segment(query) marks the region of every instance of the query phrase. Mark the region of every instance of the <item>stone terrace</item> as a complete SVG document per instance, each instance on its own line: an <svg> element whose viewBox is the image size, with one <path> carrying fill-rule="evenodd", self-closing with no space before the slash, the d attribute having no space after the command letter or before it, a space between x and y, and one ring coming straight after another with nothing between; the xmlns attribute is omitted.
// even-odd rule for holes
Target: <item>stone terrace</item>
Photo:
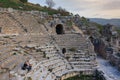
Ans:
<svg viewBox="0 0 120 80"><path fill-rule="evenodd" d="M72 53L74 52L69 52L64 55L68 58L68 63L69 61L72 66L74 70L79 71L83 74L92 74L96 68L94 67L96 66L94 62L91 58L89 54L86 52L84 52L80 50L79 51ZM93 56L92 55L92 57L93 57Z"/></svg>
<svg viewBox="0 0 120 80"><path fill-rule="evenodd" d="M82 50L88 50L93 53L94 53L93 46L89 40L81 35L82 34L66 34L62 35L53 35L53 37L54 37L56 42L59 46L60 48L64 48L64 47L68 49L73 48L75 48L79 50L79 49Z"/></svg>

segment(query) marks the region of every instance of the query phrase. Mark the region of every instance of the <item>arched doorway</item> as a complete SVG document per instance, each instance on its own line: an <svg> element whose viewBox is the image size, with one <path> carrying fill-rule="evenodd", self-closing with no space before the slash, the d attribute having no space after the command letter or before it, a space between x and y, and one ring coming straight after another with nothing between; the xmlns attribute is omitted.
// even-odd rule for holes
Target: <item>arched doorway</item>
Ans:
<svg viewBox="0 0 120 80"><path fill-rule="evenodd" d="M64 34L63 25L62 24L58 24L56 27L56 33L59 34Z"/></svg>
<svg viewBox="0 0 120 80"><path fill-rule="evenodd" d="M2 31L2 27L0 27L0 34Z"/></svg>

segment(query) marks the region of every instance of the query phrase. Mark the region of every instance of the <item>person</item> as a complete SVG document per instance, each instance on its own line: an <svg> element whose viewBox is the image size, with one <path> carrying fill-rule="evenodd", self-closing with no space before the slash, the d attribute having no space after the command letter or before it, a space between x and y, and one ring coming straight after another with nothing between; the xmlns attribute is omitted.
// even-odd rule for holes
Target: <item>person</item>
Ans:
<svg viewBox="0 0 120 80"><path fill-rule="evenodd" d="M25 60L24 66L23 64L22 70L26 70L27 68L28 72L32 69L32 64L29 63L29 60L27 60L26 62Z"/></svg>
<svg viewBox="0 0 120 80"><path fill-rule="evenodd" d="M66 52L66 48L63 48L62 51L63 54L67 53Z"/></svg>
<svg viewBox="0 0 120 80"><path fill-rule="evenodd" d="M25 61L25 62L22 68L24 70L26 70L29 65L29 60Z"/></svg>
<svg viewBox="0 0 120 80"><path fill-rule="evenodd" d="M27 67L28 72L31 71L32 67L32 64L28 64L30 65Z"/></svg>

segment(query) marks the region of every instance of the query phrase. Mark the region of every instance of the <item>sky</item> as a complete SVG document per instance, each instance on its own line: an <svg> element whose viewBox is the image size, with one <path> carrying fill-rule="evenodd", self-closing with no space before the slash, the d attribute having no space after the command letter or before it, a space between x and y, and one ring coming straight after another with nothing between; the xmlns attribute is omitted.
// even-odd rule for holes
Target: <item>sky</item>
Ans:
<svg viewBox="0 0 120 80"><path fill-rule="evenodd" d="M80 14L78 15L83 16L89 18L104 18L108 19L115 18L120 18L120 0L52 0L54 1L56 5L53 7L57 9L59 7L60 7L64 8L70 12L72 12L74 14ZM43 6L47 5L45 4L46 0L27 0L30 2L34 3L38 3Z"/></svg>

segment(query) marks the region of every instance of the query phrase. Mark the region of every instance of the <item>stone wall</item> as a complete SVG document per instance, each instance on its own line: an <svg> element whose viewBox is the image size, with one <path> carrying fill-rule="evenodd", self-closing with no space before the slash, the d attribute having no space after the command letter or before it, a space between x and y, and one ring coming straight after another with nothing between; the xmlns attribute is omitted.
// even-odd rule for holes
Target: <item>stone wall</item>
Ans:
<svg viewBox="0 0 120 80"><path fill-rule="evenodd" d="M61 78L61 80L62 80L75 76L81 74L78 72L69 72L71 73L64 74Z"/></svg>
<svg viewBox="0 0 120 80"><path fill-rule="evenodd" d="M119 67L120 63L120 57L117 56L115 52L114 54L111 54L109 58L110 63L114 66L116 66L120 71L120 65Z"/></svg>

